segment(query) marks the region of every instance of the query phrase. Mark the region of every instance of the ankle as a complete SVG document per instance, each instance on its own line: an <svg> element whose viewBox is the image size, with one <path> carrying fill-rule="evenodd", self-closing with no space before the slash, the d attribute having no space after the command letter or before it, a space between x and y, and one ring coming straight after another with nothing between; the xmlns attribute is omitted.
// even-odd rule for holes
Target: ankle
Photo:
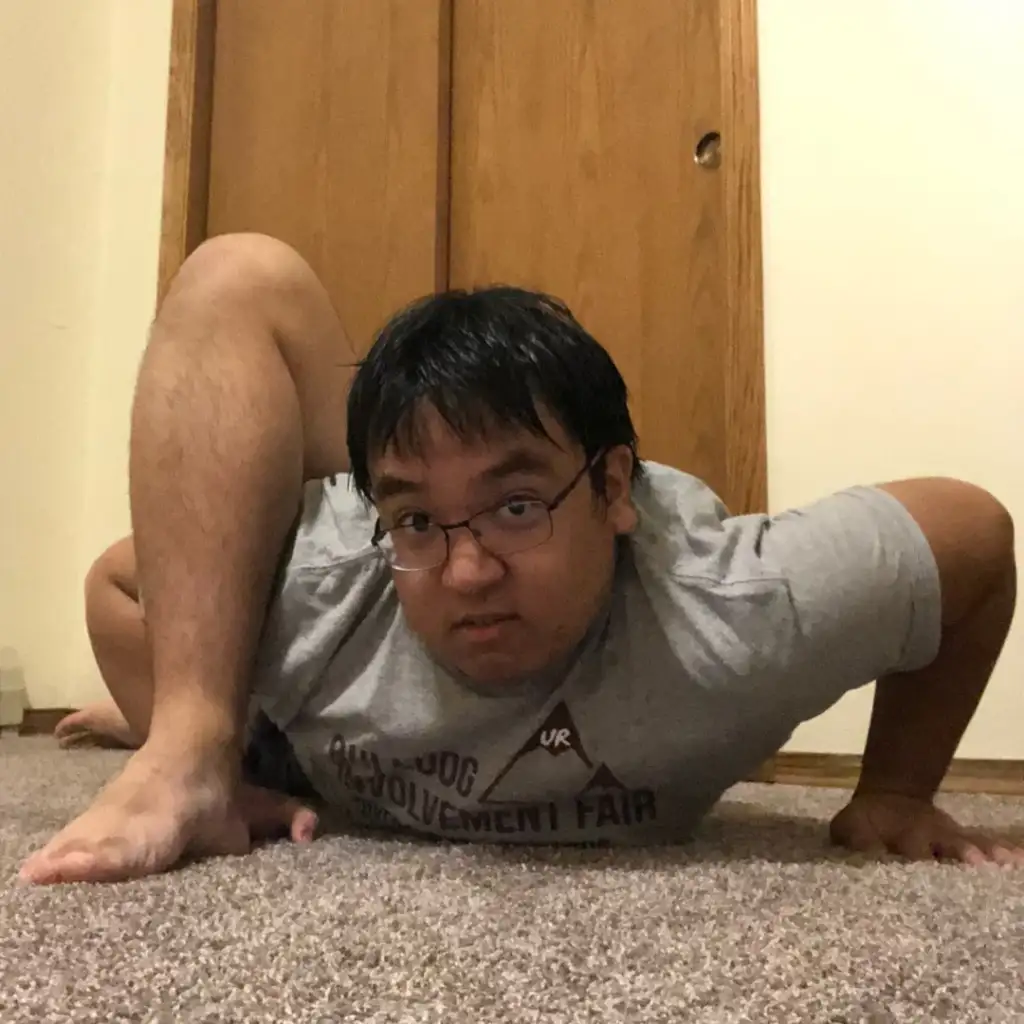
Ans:
<svg viewBox="0 0 1024 1024"><path fill-rule="evenodd" d="M154 711L145 747L150 750L194 762L214 762L225 758L238 760L241 756L243 731L235 717L209 705L190 702L173 705L164 704Z"/></svg>
<svg viewBox="0 0 1024 1024"><path fill-rule="evenodd" d="M229 747L198 744L192 741L185 742L167 733L155 738L151 737L134 755L130 764L131 774L137 779L144 777L176 792L188 792L197 797L201 794L216 801L224 799L235 790L241 780L242 759Z"/></svg>

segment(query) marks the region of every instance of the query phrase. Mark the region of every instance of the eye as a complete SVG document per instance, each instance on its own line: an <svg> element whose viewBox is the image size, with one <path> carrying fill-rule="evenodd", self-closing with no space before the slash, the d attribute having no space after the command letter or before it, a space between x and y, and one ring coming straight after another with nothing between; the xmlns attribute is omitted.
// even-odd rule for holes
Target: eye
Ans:
<svg viewBox="0 0 1024 1024"><path fill-rule="evenodd" d="M505 525L521 525L527 523L531 523L543 518L547 513L547 508L545 504L536 498L523 496L515 496L507 499L495 510L496 520Z"/></svg>
<svg viewBox="0 0 1024 1024"><path fill-rule="evenodd" d="M398 529L407 530L412 533L422 533L428 531L432 524L430 518L426 513L419 511L415 511L402 514L395 518L394 528Z"/></svg>

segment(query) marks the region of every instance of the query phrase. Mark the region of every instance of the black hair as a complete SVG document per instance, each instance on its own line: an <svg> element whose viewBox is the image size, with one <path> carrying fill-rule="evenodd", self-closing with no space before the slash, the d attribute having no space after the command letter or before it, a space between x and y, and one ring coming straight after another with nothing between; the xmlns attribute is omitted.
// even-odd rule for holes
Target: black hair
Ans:
<svg viewBox="0 0 1024 1024"><path fill-rule="evenodd" d="M402 310L383 327L355 374L348 400L348 444L354 488L366 499L371 497L369 462L390 447L401 452L418 450L418 412L431 405L459 438L477 440L498 429L519 428L548 437L537 410L542 406L594 463L590 471L593 488L604 496L604 461L595 457L614 446L626 445L633 451L633 479L642 474L626 385L608 352L584 329L562 302L546 294L505 286L468 291L454 290L422 298Z"/></svg>

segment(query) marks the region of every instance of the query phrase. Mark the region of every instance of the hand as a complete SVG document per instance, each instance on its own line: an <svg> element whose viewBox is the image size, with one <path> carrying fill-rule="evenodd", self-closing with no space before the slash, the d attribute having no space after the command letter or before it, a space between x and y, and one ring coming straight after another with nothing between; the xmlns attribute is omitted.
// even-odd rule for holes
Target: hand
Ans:
<svg viewBox="0 0 1024 1024"><path fill-rule="evenodd" d="M976 865L992 862L1002 865L1024 866L1024 848L964 828L928 800L895 794L864 793L855 795L850 802L831 822L830 833L833 843L870 854L890 853L916 860L946 859Z"/></svg>
<svg viewBox="0 0 1024 1024"><path fill-rule="evenodd" d="M295 842L309 842L314 839L319 820L315 812L297 800L278 792L241 783L235 803L238 812L246 826L251 840L286 836Z"/></svg>

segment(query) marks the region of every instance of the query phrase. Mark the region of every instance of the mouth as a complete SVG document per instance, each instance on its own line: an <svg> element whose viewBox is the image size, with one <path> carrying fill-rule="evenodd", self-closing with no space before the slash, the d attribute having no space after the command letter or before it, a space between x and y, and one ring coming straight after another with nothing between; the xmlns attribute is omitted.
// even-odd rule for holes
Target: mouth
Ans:
<svg viewBox="0 0 1024 1024"><path fill-rule="evenodd" d="M459 634L481 640L497 638L508 625L518 619L518 615L510 614L489 614L487 615L471 615L462 617L455 623L454 630Z"/></svg>

